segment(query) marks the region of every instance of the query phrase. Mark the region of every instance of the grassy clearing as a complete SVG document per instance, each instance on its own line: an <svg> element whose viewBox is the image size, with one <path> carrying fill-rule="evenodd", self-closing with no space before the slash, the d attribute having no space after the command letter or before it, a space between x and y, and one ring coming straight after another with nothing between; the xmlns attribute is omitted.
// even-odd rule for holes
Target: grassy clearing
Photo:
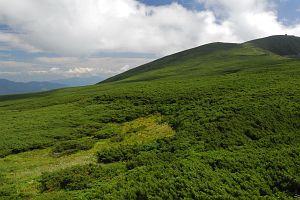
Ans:
<svg viewBox="0 0 300 200"><path fill-rule="evenodd" d="M85 164L96 163L95 153L104 149L109 149L119 145L140 143L138 144L150 143L155 140L162 138L174 136L174 131L167 125L161 122L161 116L157 115L144 118L140 118L131 122L127 122L123 124L107 124L106 129L113 127L116 127L120 129L120 135L124 135L124 139L120 142L112 141L109 139L98 140L92 149L85 151L80 151L71 155L62 156L58 158L52 156L52 149L50 148L39 150L35 150L8 156L4 158L0 159L0 170L7 182L15 187L17 192L20 193L31 196L35 196L39 191L39 187L38 180L40 175L45 172L52 172L74 166L87 165Z"/></svg>

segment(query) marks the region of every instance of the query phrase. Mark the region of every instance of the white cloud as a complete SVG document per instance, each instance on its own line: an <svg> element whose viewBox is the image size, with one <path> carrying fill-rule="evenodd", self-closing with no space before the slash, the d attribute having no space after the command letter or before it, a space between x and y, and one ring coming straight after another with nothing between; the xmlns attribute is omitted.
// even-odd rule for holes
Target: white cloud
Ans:
<svg viewBox="0 0 300 200"><path fill-rule="evenodd" d="M164 54L218 40L227 41L235 41L239 39L232 34L229 26L226 24L218 24L212 11L203 11L199 12L188 10L175 3L170 5L155 7L147 6L132 0L50 0L0 0L0 21L7 24L15 30L21 33L18 37L35 47L46 51L59 52L64 55L81 55L91 53L96 51L121 52L140 52Z"/></svg>
<svg viewBox="0 0 300 200"><path fill-rule="evenodd" d="M216 41L238 42L265 36L277 34L300 34L300 24L292 26L286 26L279 22L273 1L267 0L195 0L206 5L206 10L201 11L189 10L175 3L169 5L153 7L142 4L134 0L39 0L0 0L0 22L8 24L14 30L22 34L0 34L0 40L10 41L13 46L20 46L25 49L34 51L39 49L68 55L84 55L98 51L115 52L139 52L165 54L206 43Z"/></svg>
<svg viewBox="0 0 300 200"><path fill-rule="evenodd" d="M236 0L197 0L201 3L205 3L207 9L213 10L215 14L220 16L222 19L222 24L226 24L226 25L236 37L243 41L260 37L278 34L289 34L300 35L300 24L292 26L286 26L279 21L277 15L276 6L274 5L274 1L268 0L242 0L244 1Z"/></svg>
<svg viewBox="0 0 300 200"><path fill-rule="evenodd" d="M67 72L67 74L69 74L73 76L79 76L83 74L90 74L93 70L94 72L94 69L85 67L74 67L76 68L69 69Z"/></svg>
<svg viewBox="0 0 300 200"><path fill-rule="evenodd" d="M2 46L2 50L7 50L8 48L7 46L11 47L17 49L26 50L24 51L33 52L39 52L40 50L35 47L24 41L17 35L6 33L0 32L0 43L2 43L6 45L6 46ZM0 21L1 23L1 19Z"/></svg>
<svg viewBox="0 0 300 200"><path fill-rule="evenodd" d="M50 72L46 70L34 70L32 71L28 71L27 74L32 75L38 75L47 74Z"/></svg>
<svg viewBox="0 0 300 200"><path fill-rule="evenodd" d="M38 57L35 59L39 62L47 64L68 64L76 62L78 62L80 59L76 57Z"/></svg>
<svg viewBox="0 0 300 200"><path fill-rule="evenodd" d="M75 76L86 73L95 74L107 74L112 75L142 64L151 61L151 59L139 58L91 58L90 54L97 52L111 53L118 52L153 53L160 56L214 41L239 42L266 36L278 34L287 34L300 35L300 24L285 25L279 21L274 0L192 0L205 5L205 9L201 11L189 10L175 3L169 5L153 7L145 5L133 0L11 0L0 0L0 23L6 24L12 28L12 32L0 32L0 42L8 45L12 48L23 49L29 52L35 52L39 51L54 52L62 57L41 57L34 59L32 63L0 63L3 69L5 64L7 68L25 68L37 74L43 72L45 76Z"/></svg>
<svg viewBox="0 0 300 200"><path fill-rule="evenodd" d="M51 73L55 72L62 73L60 70L63 69L71 69L69 75L76 74L75 72L78 72L78 69L86 68L87 69L93 69L89 73L102 74L106 74L111 75L119 73L129 69L149 62L154 59L140 58L120 58L104 57L100 58L96 57L87 57L83 58L73 57L37 57L35 60L37 61L36 65L44 66L49 68Z"/></svg>
<svg viewBox="0 0 300 200"><path fill-rule="evenodd" d="M130 69L130 65L126 65L124 66L120 69L122 72L126 71Z"/></svg>
<svg viewBox="0 0 300 200"><path fill-rule="evenodd" d="M21 72L4 72L0 71L0 75L11 76L13 75L14 76L20 73Z"/></svg>
<svg viewBox="0 0 300 200"><path fill-rule="evenodd" d="M53 67L51 68L41 68L37 70L26 71L27 74L32 75L42 75L55 76L74 77L84 75L86 75L91 73L95 70L92 68L82 67L64 68Z"/></svg>
<svg viewBox="0 0 300 200"><path fill-rule="evenodd" d="M0 61L0 70L2 78L11 78L12 74L17 74L23 77L22 81L33 80L43 80L60 79L68 77L89 76L104 76L108 77L124 71L129 69L152 61L152 59L140 58L113 58L109 57L99 58L93 58L85 57L87 58L65 57L38 57L30 62L10 61Z"/></svg>
<svg viewBox="0 0 300 200"><path fill-rule="evenodd" d="M20 68L24 70L25 69L31 69L33 66L33 64L24 62L14 61L0 61L0 70L1 68L16 69L20 69Z"/></svg>

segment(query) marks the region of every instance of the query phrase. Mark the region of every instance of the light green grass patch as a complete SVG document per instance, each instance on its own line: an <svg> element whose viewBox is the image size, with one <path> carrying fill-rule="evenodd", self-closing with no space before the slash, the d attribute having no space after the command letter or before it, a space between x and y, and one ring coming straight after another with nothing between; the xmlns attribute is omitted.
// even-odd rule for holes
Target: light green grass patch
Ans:
<svg viewBox="0 0 300 200"><path fill-rule="evenodd" d="M111 124L111 126L118 126L121 130L121 134L125 136L123 141L119 142L114 142L108 139L99 140L92 149L85 151L80 151L74 154L63 156L58 158L51 156L51 148L40 150L35 150L8 156L4 158L0 159L0 171L5 178L7 183L15 186L18 193L28 194L29 196L33 196L39 192L38 181L39 176L44 172L51 172L77 165L82 165L90 163L96 163L95 153L104 149L110 148L121 144L146 143L165 137L172 137L175 133L171 127L164 123L161 123L162 117L159 115L153 115L153 116L137 119L133 121L120 124Z"/></svg>

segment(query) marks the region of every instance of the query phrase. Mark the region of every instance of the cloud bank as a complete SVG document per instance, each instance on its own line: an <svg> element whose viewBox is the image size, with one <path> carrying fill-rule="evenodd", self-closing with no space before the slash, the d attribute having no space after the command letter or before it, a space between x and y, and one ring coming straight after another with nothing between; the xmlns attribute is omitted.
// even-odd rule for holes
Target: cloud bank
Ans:
<svg viewBox="0 0 300 200"><path fill-rule="evenodd" d="M151 6L143 4L136 0L0 0L0 60L0 76L6 78L17 80L48 80L69 77L101 75L110 76L151 61L154 57L140 56L136 55L154 55L158 57L211 42L242 42L261 37L278 34L300 35L300 22L287 25L278 19L276 3L281 0L189 0L192 5L202 5L203 9L188 9L177 3L161 6ZM7 50L21 50L32 56L32 59L14 59L13 54L7 53ZM110 57L96 57L100 55L113 55ZM1 30L1 24L5 26L5 30Z"/></svg>
<svg viewBox="0 0 300 200"><path fill-rule="evenodd" d="M276 10L271 1L265 0L193 0L206 6L204 10L189 10L176 3L168 5L155 7L146 5L134 0L30 0L0 0L0 22L9 25L17 34L0 34L0 41L10 42L12 46L18 47L30 51L35 51L39 50L59 53L63 55L88 55L95 52L127 52L154 53L158 55L163 55L210 42L216 41L239 42L265 36L277 34L291 34L300 35L300 24L292 26L285 26L278 20Z"/></svg>
<svg viewBox="0 0 300 200"><path fill-rule="evenodd" d="M0 76L11 80L20 81L29 81L34 80L38 81L51 80L61 79L73 77L80 77L97 76L108 77L125 71L129 69L152 61L152 59L144 58L115 58L105 57L101 58L93 57L86 58L68 57L38 57L33 60L29 62L17 61L0 61Z"/></svg>

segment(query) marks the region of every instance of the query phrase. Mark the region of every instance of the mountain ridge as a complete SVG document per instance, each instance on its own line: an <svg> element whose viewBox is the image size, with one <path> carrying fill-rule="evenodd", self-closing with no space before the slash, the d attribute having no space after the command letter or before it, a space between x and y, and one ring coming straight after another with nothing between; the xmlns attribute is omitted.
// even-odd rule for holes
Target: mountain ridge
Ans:
<svg viewBox="0 0 300 200"><path fill-rule="evenodd" d="M250 41L246 43L248 43L276 54L278 55L285 56L299 56L300 54L300 37L295 36L291 35L273 35L275 36L271 36Z"/></svg>
<svg viewBox="0 0 300 200"><path fill-rule="evenodd" d="M39 92L62 88L67 86L62 84L50 82L40 82L36 81L28 82L16 82L5 79L0 79L0 95L22 94L26 93Z"/></svg>
<svg viewBox="0 0 300 200"><path fill-rule="evenodd" d="M228 51L235 48L241 48L246 45L250 45L261 50L281 56L285 56L296 57L300 55L300 37L284 35L279 35L275 36L271 36L254 40L249 41L244 43L228 43L218 42L206 44L204 45L186 50L173 54L163 57L149 63L137 67L99 82L98 84L111 82L123 80L132 76L149 71L154 70L165 67L168 63L172 62L176 62L176 60L180 60L185 59L185 56L189 56L193 55L199 57L207 55L217 51Z"/></svg>
<svg viewBox="0 0 300 200"><path fill-rule="evenodd" d="M105 83L115 81L122 77L123 78L127 78L131 75L136 73L150 71L158 68L160 66L156 67L158 63L161 64L166 64L169 62L174 62L174 61L182 59L184 56L189 55L189 57L191 53L195 53L198 56L202 56L213 52L219 50L227 50L238 46L241 45L236 43L232 43L214 42L216 43L212 43L193 48L189 49L179 52L163 57L151 62L137 67L117 75L104 80L99 83ZM216 49L216 47L218 47L221 49Z"/></svg>

